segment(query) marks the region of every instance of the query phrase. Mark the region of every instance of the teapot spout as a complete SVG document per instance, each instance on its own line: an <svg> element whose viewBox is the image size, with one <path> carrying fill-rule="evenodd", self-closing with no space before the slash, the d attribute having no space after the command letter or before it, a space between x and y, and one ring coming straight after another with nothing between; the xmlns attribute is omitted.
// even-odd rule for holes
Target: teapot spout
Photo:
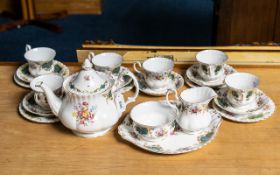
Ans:
<svg viewBox="0 0 280 175"><path fill-rule="evenodd" d="M60 108L61 108L62 100L58 97L55 95L54 91L57 91L61 89L64 80L61 76L54 74L48 74L46 75L42 75L33 79L31 83L30 82L30 86L34 91L39 92L44 92L45 95L48 103L53 113L57 116L58 116Z"/></svg>
<svg viewBox="0 0 280 175"><path fill-rule="evenodd" d="M62 101L59 97L58 98L55 94L48 86L43 83L42 82L41 87L45 94L47 98L48 103L51 109L54 114L54 115L58 116L60 108L61 108Z"/></svg>

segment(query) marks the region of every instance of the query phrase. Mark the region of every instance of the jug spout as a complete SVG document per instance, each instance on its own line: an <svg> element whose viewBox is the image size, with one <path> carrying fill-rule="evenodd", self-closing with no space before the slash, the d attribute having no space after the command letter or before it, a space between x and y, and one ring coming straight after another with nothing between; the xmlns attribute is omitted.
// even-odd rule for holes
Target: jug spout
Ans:
<svg viewBox="0 0 280 175"><path fill-rule="evenodd" d="M47 98L48 103L51 109L54 114L54 115L58 116L60 108L61 108L62 101L59 97L58 98L55 94L48 86L43 83L40 86L44 92Z"/></svg>

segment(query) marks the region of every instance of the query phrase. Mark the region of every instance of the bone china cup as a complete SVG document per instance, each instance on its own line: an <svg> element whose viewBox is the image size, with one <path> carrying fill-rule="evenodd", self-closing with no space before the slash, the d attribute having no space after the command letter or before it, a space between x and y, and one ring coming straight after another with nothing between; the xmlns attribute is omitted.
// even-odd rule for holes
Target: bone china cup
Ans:
<svg viewBox="0 0 280 175"><path fill-rule="evenodd" d="M55 74L47 74L49 75L44 75L37 77L31 81L30 85L31 89L35 91L34 95L34 99L36 103L46 110L50 110L50 107L47 101L47 99L44 93L40 87L37 87L42 83L43 83L47 84L56 95L60 96L61 94L61 89L63 82L64 78L60 76Z"/></svg>
<svg viewBox="0 0 280 175"><path fill-rule="evenodd" d="M248 73L232 73L234 74L229 75L225 78L225 82L228 88L227 97L227 98L231 104L235 107L240 107L245 106L249 104L256 99L255 91L259 83L259 78L256 76L252 74Z"/></svg>
<svg viewBox="0 0 280 175"><path fill-rule="evenodd" d="M161 57L152 57L154 58L150 58L144 61L142 65L141 64L140 62L135 62L134 65L134 70L138 73L142 74L142 72L137 69L136 66L137 64L139 67L143 67L144 71L143 75L148 86L152 89L160 89L168 87L172 82L171 77L170 79L171 73L174 67L174 63L173 60L167 58Z"/></svg>
<svg viewBox="0 0 280 175"><path fill-rule="evenodd" d="M224 75L224 65L225 63L228 59L227 55L224 52L216 50L204 50L197 53L196 58L199 63L199 68L198 72L201 77L205 80L208 81L215 80L219 78Z"/></svg>
<svg viewBox="0 0 280 175"><path fill-rule="evenodd" d="M93 58L92 59L92 62L95 70L103 72L107 72L115 74L118 74L120 70L120 66L121 66L123 60L122 56L116 53L109 52L107 53L103 53L95 55L94 54L93 52L90 52L89 57Z"/></svg>
<svg viewBox="0 0 280 175"><path fill-rule="evenodd" d="M130 114L130 116L133 122L133 129L136 134L142 139L148 141L156 141L161 140L167 137L174 130L175 124L175 111L173 110L168 105L161 102L151 101L150 101L139 104L133 108Z"/></svg>
<svg viewBox="0 0 280 175"><path fill-rule="evenodd" d="M26 45L26 51L24 55L25 59L27 60L29 64L29 68L28 68L31 75L35 77L53 72L54 69L53 62L54 59L56 54L55 50L52 49L47 47L43 47L31 48L31 46L30 45Z"/></svg>

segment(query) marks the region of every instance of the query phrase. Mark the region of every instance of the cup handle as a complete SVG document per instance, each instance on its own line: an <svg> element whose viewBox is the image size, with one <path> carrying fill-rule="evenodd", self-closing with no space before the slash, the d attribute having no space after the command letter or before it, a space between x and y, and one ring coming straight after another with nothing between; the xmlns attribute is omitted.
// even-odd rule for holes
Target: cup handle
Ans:
<svg viewBox="0 0 280 175"><path fill-rule="evenodd" d="M90 51L88 54L88 59L92 61L92 59L93 59L95 55L94 52Z"/></svg>
<svg viewBox="0 0 280 175"><path fill-rule="evenodd" d="M27 44L26 43L25 50L26 52L32 49L31 45Z"/></svg>
<svg viewBox="0 0 280 175"><path fill-rule="evenodd" d="M215 67L211 66L209 66L209 69L210 77L215 77L216 76L215 73Z"/></svg>
<svg viewBox="0 0 280 175"><path fill-rule="evenodd" d="M142 66L140 62L138 61L134 63L133 66L134 69L137 73L142 74L142 72L141 71L137 69L137 64L141 69L142 67Z"/></svg>
<svg viewBox="0 0 280 175"><path fill-rule="evenodd" d="M175 98L177 102L179 100L177 91L174 89L168 89L166 96L166 101L169 106L174 109L175 109L177 116L180 112L176 105L170 103L169 96L169 94L174 92L175 94Z"/></svg>

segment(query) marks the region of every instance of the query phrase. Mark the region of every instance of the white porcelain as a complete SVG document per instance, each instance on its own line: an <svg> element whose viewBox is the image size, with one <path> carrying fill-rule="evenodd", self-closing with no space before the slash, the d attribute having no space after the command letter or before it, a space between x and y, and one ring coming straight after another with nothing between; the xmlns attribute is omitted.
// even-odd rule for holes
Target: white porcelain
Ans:
<svg viewBox="0 0 280 175"><path fill-rule="evenodd" d="M215 104L222 109L231 113L235 114L244 115L252 113L256 113L260 111L265 104L269 101L269 98L263 93L261 93L257 88L256 91L256 100L252 101L253 102L249 104L241 107L236 107L232 106L230 102L227 99L227 93L228 89L226 88L222 88L217 91L218 96L214 99Z"/></svg>
<svg viewBox="0 0 280 175"><path fill-rule="evenodd" d="M30 86L28 82L23 81L18 78L16 74L14 74L13 79L16 84L22 87L26 88L30 88Z"/></svg>
<svg viewBox="0 0 280 175"><path fill-rule="evenodd" d="M47 116L37 115L29 112L25 109L24 108L22 104L23 103L20 103L18 109L21 116L26 119L33 122L37 123L41 123L46 124L59 122L59 120L56 116L52 115L53 116Z"/></svg>
<svg viewBox="0 0 280 175"><path fill-rule="evenodd" d="M181 88L184 84L184 80L182 76L181 75L177 73L172 71L170 76L168 77L171 79L171 83L167 86L165 88L159 89L153 89L151 88L147 85L143 75L141 74L137 74L136 76L138 80L140 91L148 95L155 96L165 96L169 88L170 89L177 89L177 90Z"/></svg>
<svg viewBox="0 0 280 175"><path fill-rule="evenodd" d="M235 107L241 107L249 104L256 100L256 96L255 91L259 83L259 78L256 76L252 74L248 73L235 73L230 75L225 78L225 84L227 85L228 89L227 96L227 100Z"/></svg>
<svg viewBox="0 0 280 175"><path fill-rule="evenodd" d="M32 76L36 77L40 75L47 74L53 72L54 67L53 65L53 61L55 57L56 53L55 50L52 49L47 47L43 47L31 48L31 46L27 44L26 47L26 51L24 55L25 59L28 61L29 65L29 71Z"/></svg>
<svg viewBox="0 0 280 175"><path fill-rule="evenodd" d="M119 91L125 92L133 88L134 87L129 85L133 85L131 77L124 74L125 72L130 71L130 70L122 66L121 65L123 60L122 56L116 53L111 52L103 53L95 55L93 52L89 52L88 58L90 59L93 64L94 69L97 71L103 72L108 74L112 76L115 80L116 81L115 88L121 90Z"/></svg>
<svg viewBox="0 0 280 175"><path fill-rule="evenodd" d="M95 137L103 135L116 123L128 104L135 101L138 96L139 90L139 85L134 75L129 72L125 72L134 80L134 84L136 88L136 93L125 102L122 94L117 91L113 91L112 88L115 82L113 78L105 73L95 71L92 67L89 59L85 59L82 70L66 78L63 83L63 91L65 95L62 99L58 98L44 81L41 86L47 97L48 102L54 114L58 116L63 125L71 130L78 136L89 138L90 137Z"/></svg>
<svg viewBox="0 0 280 175"><path fill-rule="evenodd" d="M35 77L31 75L28 69L28 63L26 63L18 67L14 75L14 77L15 83L22 87L29 88L30 88L30 83ZM55 60L53 61L54 69L52 73L54 73L60 75L64 77L66 77L69 75L69 71L70 72L68 67L62 63L58 61Z"/></svg>
<svg viewBox="0 0 280 175"><path fill-rule="evenodd" d="M182 91L179 98L176 90L171 90L167 92L166 99L167 103L173 108L177 110L177 114L178 116L176 120L178 124L182 129L185 132L194 132L202 130L208 127L211 121L211 113L209 113L208 106L209 102L217 95L214 90L208 87L195 87L197 88L192 88ZM175 95L176 99L180 105L175 105L170 103L169 100L169 96L170 92L175 92Z"/></svg>
<svg viewBox="0 0 280 175"><path fill-rule="evenodd" d="M199 71L198 71L200 75L203 79L208 81L217 79L222 76L224 75L224 65L225 63L228 59L227 55L223 52L218 50L204 50L197 53L196 58L199 63Z"/></svg>
<svg viewBox="0 0 280 175"><path fill-rule="evenodd" d="M134 69L138 74L142 74L144 78L147 85L152 89L164 89L170 84L172 80L170 78L172 71L174 67L174 63L172 59L161 57L154 57L146 60L145 60L142 65L139 61L134 63ZM139 69L138 71L137 66L142 67L143 67L144 72L142 73Z"/></svg>
<svg viewBox="0 0 280 175"><path fill-rule="evenodd" d="M121 63L122 65L123 58L122 56L116 53L110 52L98 54L96 55L92 52L90 52L88 57L91 59L95 70L99 71L104 72L108 71L118 73L120 69Z"/></svg>
<svg viewBox="0 0 280 175"><path fill-rule="evenodd" d="M210 110L211 116L212 117L211 122L208 128L203 131L205 132L195 133L189 134L184 132L176 125L174 132L172 133L166 138L162 140L155 142L146 141L139 137L134 133L133 126L133 122L128 114L126 118L125 118L123 122L119 125L118 130L119 135L124 139L139 147L143 149L154 153L165 154L178 154L185 153L193 151L200 149L210 143L215 137L218 132L221 121L221 116L214 110ZM160 101L164 104L166 104L166 101ZM168 109L172 111L172 107Z"/></svg>
<svg viewBox="0 0 280 175"><path fill-rule="evenodd" d="M173 131L175 126L175 119L176 115L175 111L170 110L168 105L160 102L154 101L147 101L149 102L144 102L139 104L134 107L133 108L130 113L130 116L133 121L133 129L136 134L142 139L148 141L156 141L164 139L170 135Z"/></svg>
<svg viewBox="0 0 280 175"><path fill-rule="evenodd" d="M30 84L31 89L35 92L34 95L35 102L44 109L46 110L50 110L50 107L47 101L47 97L46 97L44 92L40 86L43 82L58 96L62 95L61 94L61 88L64 80L62 76L55 74L51 74L47 75L42 75L33 79L31 83Z"/></svg>
<svg viewBox="0 0 280 175"><path fill-rule="evenodd" d="M275 103L267 96L261 90L257 90L257 92L259 95L260 96L265 96L264 98L268 99L267 100L265 103L265 105L261 106L261 108L253 112L251 111L246 114L238 114L232 113L223 109L220 107L214 102L213 104L213 108L225 118L232 121L243 123L253 123L265 120L272 116L275 110Z"/></svg>
<svg viewBox="0 0 280 175"><path fill-rule="evenodd" d="M186 70L186 72L185 77L187 78L192 82L198 85L199 86L206 86L214 88L219 88L225 86L224 80L225 78L225 76L229 75L237 71L232 67L226 64L224 64L224 74L218 78L214 80L205 80L200 76L199 71L199 64L194 64Z"/></svg>
<svg viewBox="0 0 280 175"><path fill-rule="evenodd" d="M54 115L51 110L47 110L43 108L39 105L36 102L34 98L34 96L35 92L32 91L30 92L24 96L24 97L21 103L23 108L28 112L35 115L43 117L53 117Z"/></svg>

